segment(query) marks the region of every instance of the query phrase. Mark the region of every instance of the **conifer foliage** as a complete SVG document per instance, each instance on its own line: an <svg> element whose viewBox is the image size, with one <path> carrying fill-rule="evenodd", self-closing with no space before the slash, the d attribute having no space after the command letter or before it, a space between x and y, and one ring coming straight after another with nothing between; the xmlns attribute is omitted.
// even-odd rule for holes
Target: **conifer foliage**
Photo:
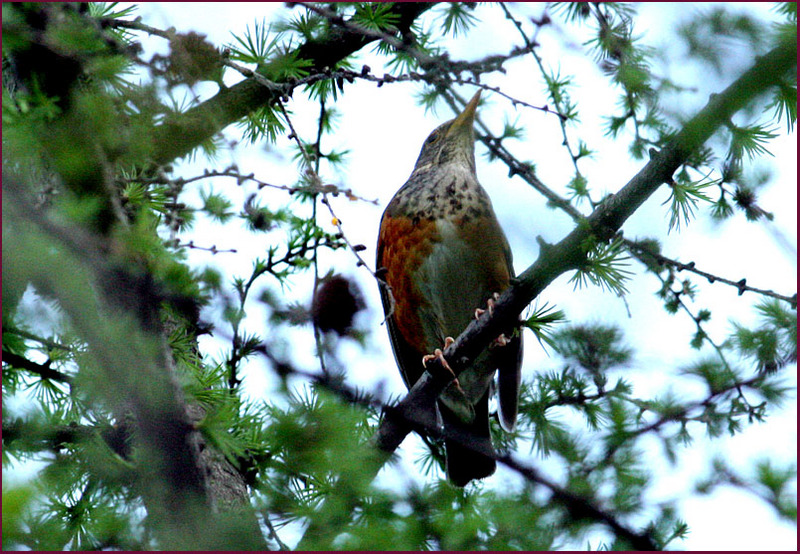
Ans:
<svg viewBox="0 0 800 554"><path fill-rule="evenodd" d="M698 442L738 435L793 402L797 349L796 293L724 273L663 248L659 237L711 221L774 228L774 208L760 199L771 183L772 143L796 132L796 3L777 3L767 21L727 5L704 6L671 32L689 63L705 64L708 73L669 78L669 63L641 35L635 5L605 2L543 5L392 2L288 3L268 19L255 14L223 45L198 32L156 27L126 3L3 3L3 176L2 329L3 549L340 549L547 550L563 548L678 549L697 523L682 519L679 496L653 501L660 471L691 455ZM357 383L348 372L385 332L366 325L382 272L341 213L342 206L379 214L374 191L348 186L341 175L353 153L335 132L345 119L336 102L367 86L382 110L381 95L396 86L414 87L419 111L458 113L477 88L505 111L505 121L476 120L478 163L503 168L509 179L533 190L551 215L569 221L569 230L554 242L538 241L538 255L489 312L464 331L444 354L462 366L521 314L528 354L545 349L547 363L524 373L518 426L512 435L493 428L501 471L461 491L444 480L441 430L419 428L419 406L443 388L434 376L401 398ZM796 467L765 452L747 469L722 456L703 462L693 495L730 485L764 502L780 520L796 524ZM652 329L648 341L627 338L620 322L602 316L583 322L543 294L559 287L627 300L642 283L683 327L679 338ZM606 113L600 135L587 131L576 96L588 80L564 71L547 46L555 40L581 54L617 97ZM559 180L547 181L520 112L550 118L565 161ZM658 339L692 362L667 365L674 386L654 395L637 380L644 356ZM722 337L703 292L728 290L752 317L732 322ZM503 22L495 54L463 59L447 49ZM637 174L600 178L592 169L608 143L638 165ZM664 218L652 222L652 237L624 235L625 222L661 193ZM229 161L229 151L258 147L271 170L247 172ZM508 67L523 64L527 73L527 94L512 83ZM372 138L391 147L393 130L376 121ZM411 457L412 429L423 433L424 455ZM246 258L250 242L266 245L257 256ZM295 292L310 281L313 298ZM214 243L205 228L223 229ZM376 362L395 372L390 356ZM259 372L269 385L250 384ZM142 45L159 43L159 55ZM710 85L715 95L697 98Z"/></svg>

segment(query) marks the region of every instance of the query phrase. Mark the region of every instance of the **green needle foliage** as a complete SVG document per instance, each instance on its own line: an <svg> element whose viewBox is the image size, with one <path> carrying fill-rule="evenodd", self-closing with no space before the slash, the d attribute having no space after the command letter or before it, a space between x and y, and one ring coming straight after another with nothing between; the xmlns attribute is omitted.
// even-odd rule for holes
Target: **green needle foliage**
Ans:
<svg viewBox="0 0 800 554"><path fill-rule="evenodd" d="M2 326L3 548L39 550L423 550L680 549L698 523L682 519L682 500L729 486L770 507L778 519L796 525L796 465L758 451L746 462L720 457L703 461L690 490L653 497L664 476L709 441L742 434L791 404L797 355L796 295L756 288L741 278L711 273L702 261L680 262L680 234L708 221L767 225L776 220L761 194L772 181L773 144L796 128L796 66L763 69L764 59L796 59L796 3L779 3L768 22L728 5L704 6L670 32L686 59L665 60L642 32L636 4L607 2L547 5L381 2L339 2L284 5L268 18L253 15L222 45L195 31L156 27L136 8L102 3L3 3L3 251ZM401 181L382 170L400 154L398 132L384 121L396 108L382 98L390 87L403 87L432 118L444 119L478 88L484 89L475 132L479 164L498 168L514 183L532 187L550 212L524 231L548 234L564 222L588 236L562 255L571 274L566 294L592 295L599 309L588 323L553 301L527 299L514 314L531 356L544 349L549 357L522 378L518 427L505 433L491 405L491 427L502 470L461 490L445 481L442 434L431 429L389 453L375 447L399 399L358 371L367 362L371 376L392 372L392 359L374 360L377 340L366 315L377 308L359 286L382 276L354 227L380 212L373 199ZM667 214L648 222L654 236L669 237L629 240L620 227L640 206L623 194L630 175L599 173L609 143L643 168L660 163L661 152L676 152L675 171L644 172L649 194L659 189ZM374 95L368 139L387 156L357 168L346 101L356 92ZM730 86L741 104L721 106L724 117L704 120L709 140L689 151L674 144L689 121L718 107L705 89L720 93ZM738 317L722 332L707 291L724 289L756 317ZM624 303L637 323L635 337L599 308L607 296ZM556 43L583 59L598 80L571 74L549 45ZM679 336L648 328L653 305L684 325ZM581 101L587 88L601 86L614 97L598 117ZM257 172L248 173L229 161L247 159L237 144L257 147ZM654 361L649 341L673 341L674 359ZM485 42L494 53L480 60L454 54ZM536 141L543 137L560 148L558 160L540 154ZM541 260L557 248L539 240ZM655 296L650 305L635 299L642 289ZM745 79L751 70L770 75L755 83ZM481 114L491 106L505 113L496 120ZM352 177L369 170L368 187ZM697 70L672 75L678 63ZM522 86L509 76L524 67ZM543 295L565 288L556 280Z"/></svg>

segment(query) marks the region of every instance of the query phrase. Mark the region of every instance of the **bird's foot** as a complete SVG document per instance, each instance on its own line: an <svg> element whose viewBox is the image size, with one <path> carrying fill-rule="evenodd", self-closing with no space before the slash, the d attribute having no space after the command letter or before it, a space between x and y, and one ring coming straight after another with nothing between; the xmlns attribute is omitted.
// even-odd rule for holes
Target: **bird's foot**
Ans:
<svg viewBox="0 0 800 554"><path fill-rule="evenodd" d="M445 369L453 375L453 381L458 390L462 390L454 372L444 357L443 353L443 349L439 349L435 349L433 354L423 356L422 360L422 364L425 369L427 367L427 363L435 359L439 359L444 369ZM445 337L444 350L456 341L451 337Z"/></svg>
<svg viewBox="0 0 800 554"><path fill-rule="evenodd" d="M496 337L490 345L490 348L495 347L502 347L506 346L510 343L510 339L508 339L504 334L500 334L497 338Z"/></svg>
<svg viewBox="0 0 800 554"><path fill-rule="evenodd" d="M488 309L484 310L480 308L476 309L474 315L475 319L479 319L481 315L483 315L487 310L491 316L493 313L495 303L500 297L499 293L493 293L491 297L487 301L487 308Z"/></svg>
<svg viewBox="0 0 800 554"><path fill-rule="evenodd" d="M485 310L479 308L475 310L475 319L477 319L487 311L492 315L495 303L500 297L499 293L494 292L487 302L487 309ZM497 347L505 347L510 341L504 334L500 334L490 345L490 348Z"/></svg>
<svg viewBox="0 0 800 554"><path fill-rule="evenodd" d="M427 367L427 363L432 360L436 359L440 360L443 367L449 371L454 374L453 370L450 367L443 355L443 350L446 349L456 341L453 338L449 336L445 338L444 347L443 349L435 349L433 354L423 356L422 361L423 367Z"/></svg>

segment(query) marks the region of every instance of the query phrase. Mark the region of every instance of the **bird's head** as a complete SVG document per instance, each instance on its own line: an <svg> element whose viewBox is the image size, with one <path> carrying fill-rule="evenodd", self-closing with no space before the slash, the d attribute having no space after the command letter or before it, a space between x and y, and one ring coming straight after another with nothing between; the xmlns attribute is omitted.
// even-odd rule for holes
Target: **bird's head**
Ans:
<svg viewBox="0 0 800 554"><path fill-rule="evenodd" d="M425 171L438 167L452 164L468 166L473 173L475 172L474 143L474 119L481 92L480 89L472 98L457 117L440 125L426 138L416 163L414 172Z"/></svg>

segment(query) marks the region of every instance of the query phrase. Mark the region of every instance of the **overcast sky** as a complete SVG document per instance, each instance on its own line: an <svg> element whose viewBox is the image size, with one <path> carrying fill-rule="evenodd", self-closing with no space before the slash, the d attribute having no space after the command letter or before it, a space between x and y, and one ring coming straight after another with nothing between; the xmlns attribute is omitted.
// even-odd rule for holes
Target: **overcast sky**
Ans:
<svg viewBox="0 0 800 554"><path fill-rule="evenodd" d="M453 116L444 105L435 113L426 113L416 102L419 84L401 83L377 88L374 83L360 82L347 87L335 106L342 114L335 136L322 146L350 149L349 161L341 173L323 170L323 179L378 202L378 206L338 199L332 203L350 240L368 247L363 257L372 263L380 214L390 198L409 175L424 137L438 124ZM667 234L666 186L650 199L623 227L626 237L657 237L662 241L664 254L734 280L746 277L749 284L787 294L796 291L797 143L795 133L770 145L775 157L775 177L761 195L761 205L776 215L772 225L746 223L741 214L719 225L702 216L686 229ZM711 455L722 454L737 468L746 471L754 459L766 455L785 462L796 460L796 402L793 398L779 414L735 437L706 442L701 429L695 429L697 439L677 467L658 467L651 493L653 499L669 499L686 491L681 513L692 529L687 540L671 546L689 549L796 549L796 527L778 521L762 501L725 487L704 498L689 494ZM631 345L637 345L634 363L626 377L634 380L638 396L658 395L674 387L676 372L702 355L687 348L695 326L683 315L667 316L654 293L660 285L652 276L631 280L627 302L593 288L576 291L563 275L537 301L558 305L573 322L601 321L621 324ZM602 134L602 121L618 98L580 44L586 39L565 28L546 28L537 36L545 63L577 78L572 93L579 105L582 126L572 132L600 153L580 165L597 197L621 188L644 164L630 159L625 140L613 142ZM538 255L536 235L555 243L573 228L569 217L545 207L545 200L519 179L509 179L503 164L489 164L480 145L477 150L479 178L489 193L513 249L517 272L524 270ZM484 93L487 102L478 115L496 133L506 120L519 119L526 131L525 140L510 146L520 158L533 160L542 181L562 195L573 172L555 116L513 106L505 99ZM381 384L390 394L404 394L384 328L376 285L366 271L358 271L349 253L324 254L322 265L359 279L370 309L367 325L372 334L366 357L356 345L343 344L340 351L352 383L365 387ZM262 17L269 21L276 11L288 12L279 4L203 3L192 9L186 4L157 4L142 6L139 12L148 24L202 32L220 46ZM498 7L483 5L475 13L483 22L468 38L444 41L452 59L477 59L492 53L505 53L519 41ZM678 22L709 6L680 4L641 5L635 34L667 59L682 55L673 35ZM692 309L710 308L714 316L706 328L718 344L731 332L731 320L753 323L752 296L739 298L735 289L692 279L702 291ZM285 137L278 139L279 152L267 152L260 145L221 154L222 166L229 159L260 179L278 184L293 184L298 174L284 150L290 143ZM238 248L239 254L213 257L203 252L192 253L197 264L222 262L231 275L247 275L254 256L263 254L265 243L217 231L212 224L206 239L220 248ZM522 57L505 64L508 73L485 80L510 95L538 106L547 102L532 58ZM681 99L686 107L702 108L710 93L720 91L731 81L718 81L706 66L673 63L656 71L700 90ZM317 109L296 93L290 105L299 134L310 142L315 134ZM558 367L528 335L523 375ZM311 370L317 366L310 331L292 334L294 359ZM255 398L271 387L269 375L258 361L249 366L248 383ZM287 294L304 302L310 298L312 281L300 279ZM500 489L518 478L502 468L487 484ZM363 51L355 67L367 62L375 75L384 73L379 59ZM413 462L422 449L415 436L401 447ZM521 18L542 13L543 5L512 6ZM678 394L699 397L704 389L682 383ZM754 10L766 18L771 14L762 4L736 8ZM215 181L214 189L231 193L232 181ZM535 462L557 476L559 468L542 459ZM215 93L215 85L196 89L201 96ZM246 187L232 192L242 199L251 190ZM787 379L797 379L794 370L787 370ZM474 90L464 86L462 95L470 96ZM286 200L275 194L276 206ZM236 138L235 128L225 134ZM199 170L186 168L187 175Z"/></svg>
<svg viewBox="0 0 800 554"><path fill-rule="evenodd" d="M351 150L343 172L323 171L323 179L377 202L377 206L336 198L332 204L351 242L367 245L364 258L372 264L379 220L384 207L410 173L424 138L435 126L453 116L444 105L435 113L426 113L415 100L421 86L410 82L385 85L356 81L334 105L342 115L334 138L326 138L323 147ZM719 275L791 296L796 290L797 145L795 133L772 143L774 180L762 191L759 204L776 215L773 224L747 223L741 213L719 225L702 215L686 229L667 234L666 186L653 196L624 226L625 237L656 237L663 242L663 253ZM661 466L661 453L653 457L657 474L650 495L655 500L687 496L680 506L691 531L687 540L670 546L684 549L796 549L796 527L778 521L764 502L726 487L706 497L690 496L695 480L705 475L706 460L720 452L736 467L745 471L762 455L786 462L796 460L796 401L793 397L780 412L736 437L706 442L701 428L694 428L697 440L681 457L678 467ZM637 397L657 395L673 387L678 370L710 351L693 352L687 344L696 329L685 315L667 315L654 294L661 285L632 262L637 277L630 282L626 302L596 288L574 291L567 274L554 282L538 299L563 309L573 323L598 321L618 323L637 352L625 376L634 381ZM573 92L581 114L581 126L573 129L572 140L582 139L598 152L597 158L579 162L596 198L620 189L645 163L631 160L625 139L614 142L603 135L603 119L616 105L616 90L611 89L573 29L549 27L539 33L540 53L546 64L576 77ZM552 243L564 237L574 225L564 213L546 208L544 199L518 178L509 179L505 165L487 162L484 148L477 146L478 177L487 190L511 244L518 273L530 265L538 255L537 235ZM508 144L518 157L534 161L539 179L562 195L573 173L556 116L518 107L496 95L483 93L487 102L478 115L497 134L505 121L519 119L526 132L525 140ZM323 254L322 264L359 280L370 311L362 324L372 332L366 353L354 344L342 344L339 353L347 363L349 381L362 387L383 386L387 394L404 394L384 328L377 287L367 271L357 269L350 253ZM279 3L155 3L142 5L137 12L149 26L205 33L213 44L222 46L262 17L271 20L275 11L289 12ZM227 276L248 276L254 258L267 250L265 239L202 223L191 237L199 245L238 249L237 255L190 251L191 263L220 265ZM453 59L477 59L491 53L505 53L520 42L514 29L497 6L481 5L475 12L482 22L468 38L443 41ZM693 279L701 292L692 309L709 308L714 315L706 328L717 343L722 343L736 321L754 323L753 295L738 296L736 289ZM282 136L272 152L259 145L223 151L216 166L220 170L231 162L265 182L292 185L298 172L287 152L289 140ZM635 34L669 60L682 54L673 34L677 24L708 5L669 4L641 5ZM507 74L485 79L512 96L538 106L547 102L533 59L527 56L506 63ZM706 67L673 63L655 72L700 89L685 98L685 107L705 105L709 93L722 90L731 80L718 81ZM298 133L309 142L315 137L317 109L297 92L290 103ZM559 367L528 334L523 375L528 379L536 372ZM246 378L249 393L255 398L266 396L274 383L260 359L248 364ZM312 333L307 329L291 334L295 363L310 369L316 368ZM202 183L186 196L195 200L200 189L212 187L240 201L255 187L237 187L232 179ZM307 303L313 280L298 279L286 296ZM486 484L501 489L518 478L502 468ZM368 64L377 76L385 71L367 47L355 65ZM181 164L178 171L188 177L212 166L200 157L194 164ZM542 4L512 5L520 19L543 12ZM400 447L412 461L421 451L415 436ZM213 95L218 88L206 82L194 90L202 99ZM223 357L224 342L203 344L212 355ZM701 398L703 388L689 386L675 392ZM559 467L537 458L534 463L557 476ZM751 4L737 9L757 10L763 17L771 17L767 7ZM249 325L258 333L258 309L253 305ZM166 52L163 40L147 42L147 47ZM270 192L276 206L287 200L283 193ZM470 96L475 90L464 86L461 95ZM784 373L796 384L795 369ZM229 127L225 136L237 137L237 130ZM228 71L231 84L240 78Z"/></svg>

